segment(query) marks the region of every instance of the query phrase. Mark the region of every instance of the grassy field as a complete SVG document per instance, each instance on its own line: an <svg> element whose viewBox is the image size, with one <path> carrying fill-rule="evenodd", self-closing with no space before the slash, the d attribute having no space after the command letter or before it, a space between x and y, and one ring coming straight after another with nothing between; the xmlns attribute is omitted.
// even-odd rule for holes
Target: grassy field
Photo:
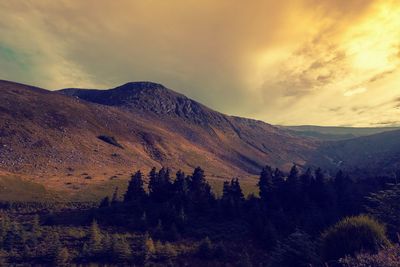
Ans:
<svg viewBox="0 0 400 267"><path fill-rule="evenodd" d="M98 201L106 196L112 196L112 195L117 187L119 196L121 199L126 190L128 182L128 178L115 179L103 183L90 185L79 189L75 191L56 191L47 189L44 185L30 181L24 180L17 176L11 175L0 176L0 201L18 201L41 202L48 202L55 201L59 202L76 201L89 202L94 201ZM258 190L254 179L243 180L240 181L244 195L246 196L252 193L257 194ZM209 179L208 181L212 188L212 189L216 196L221 196L223 187L223 179ZM148 187L146 183L144 187Z"/></svg>
<svg viewBox="0 0 400 267"><path fill-rule="evenodd" d="M59 201L63 199L63 193L53 192L46 189L45 186L34 182L23 180L17 176L11 176L5 175L0 177L0 201L41 201L39 202L48 201Z"/></svg>

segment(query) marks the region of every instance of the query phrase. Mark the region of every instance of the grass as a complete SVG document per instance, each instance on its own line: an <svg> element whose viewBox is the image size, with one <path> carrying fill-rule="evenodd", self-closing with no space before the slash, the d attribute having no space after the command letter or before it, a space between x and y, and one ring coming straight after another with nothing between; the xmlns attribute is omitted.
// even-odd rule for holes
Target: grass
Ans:
<svg viewBox="0 0 400 267"><path fill-rule="evenodd" d="M62 195L56 192L47 190L44 185L30 181L24 180L17 176L10 175L12 176L0 176L0 201L36 201L40 202L47 201L58 201L63 198Z"/></svg>
<svg viewBox="0 0 400 267"><path fill-rule="evenodd" d="M56 191L47 189L44 185L30 181L24 180L19 177L14 175L8 176L0 176L0 201L14 201L21 202L25 201L32 202L50 202L54 201L61 202L75 201L80 202L97 202L106 196L110 197L113 195L115 188L118 188L119 197L122 198L126 190L129 179L113 179L100 184L93 184L84 188L80 188L76 191ZM251 179L247 180L243 179L240 182L244 195L247 196L252 193L258 195L258 190L255 180ZM219 197L222 195L223 183L224 179L214 179L212 178L208 180L215 195ZM147 187L146 181L144 186Z"/></svg>

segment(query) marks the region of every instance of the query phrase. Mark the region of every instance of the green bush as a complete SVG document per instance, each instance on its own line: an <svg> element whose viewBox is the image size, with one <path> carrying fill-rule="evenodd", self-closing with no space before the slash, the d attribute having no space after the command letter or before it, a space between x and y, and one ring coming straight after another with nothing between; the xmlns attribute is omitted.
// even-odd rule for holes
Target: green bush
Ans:
<svg viewBox="0 0 400 267"><path fill-rule="evenodd" d="M348 255L352 256L359 252L365 252L376 253L381 248L387 246L389 242L386 236L385 227L372 218L365 215L358 215L360 216L349 217L345 218L329 228L322 234L321 243L323 255L325 260L336 260Z"/></svg>

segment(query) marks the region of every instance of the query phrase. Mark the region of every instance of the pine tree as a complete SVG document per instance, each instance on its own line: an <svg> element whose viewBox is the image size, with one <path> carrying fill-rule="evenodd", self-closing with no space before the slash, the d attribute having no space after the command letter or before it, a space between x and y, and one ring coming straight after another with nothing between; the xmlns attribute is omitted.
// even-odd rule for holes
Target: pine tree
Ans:
<svg viewBox="0 0 400 267"><path fill-rule="evenodd" d="M267 165L262 169L258 183L259 191L260 198L266 202L268 202L271 198L274 184L273 183L273 172L271 167Z"/></svg>
<svg viewBox="0 0 400 267"><path fill-rule="evenodd" d="M146 193L143 186L143 182L142 175L140 171L137 171L132 177L129 183L128 188L125 194L124 198L124 202L140 202L144 200L146 196Z"/></svg>
<svg viewBox="0 0 400 267"><path fill-rule="evenodd" d="M173 189L170 177L170 173L169 169L161 168L157 174L155 168L153 168L150 173L149 176L149 194L151 199L156 202L165 202L171 199Z"/></svg>
<svg viewBox="0 0 400 267"><path fill-rule="evenodd" d="M113 235L112 240L112 244L113 258L118 262L128 262L130 259L132 255L131 249L129 244L124 236L117 235Z"/></svg>
<svg viewBox="0 0 400 267"><path fill-rule="evenodd" d="M289 194L293 196L297 196L300 192L300 187L299 172L296 165L293 165L293 166L290 171L287 181L288 191Z"/></svg>
<svg viewBox="0 0 400 267"><path fill-rule="evenodd" d="M40 219L38 215L35 215L32 221L32 223L30 229L31 234L34 241L34 243L36 243L38 238L41 236L42 230L40 224Z"/></svg>
<svg viewBox="0 0 400 267"><path fill-rule="evenodd" d="M229 200L231 189L231 187L229 181L224 181L223 184L223 189L222 200L224 201Z"/></svg>
<svg viewBox="0 0 400 267"><path fill-rule="evenodd" d="M173 189L174 193L179 199L180 200L184 201L188 193L189 189L188 185L188 181L185 175L185 173L180 170L176 173L176 178L173 184Z"/></svg>
<svg viewBox="0 0 400 267"><path fill-rule="evenodd" d="M311 184L314 178L313 177L312 172L310 168L308 168L305 173L303 173L300 177L301 187L303 194L308 194L311 186Z"/></svg>
<svg viewBox="0 0 400 267"><path fill-rule="evenodd" d="M229 215L236 215L236 216L240 214L242 205L244 201L244 196L241 189L240 184L238 179L236 178L237 179L232 179L230 183L228 181L224 182L222 201L225 212Z"/></svg>
<svg viewBox="0 0 400 267"><path fill-rule="evenodd" d="M272 182L274 187L273 190L273 202L275 208L275 206L277 207L281 205L284 200L285 200L283 196L285 193L285 184L286 184L284 179L285 175L284 174L280 169L276 168L273 175Z"/></svg>
<svg viewBox="0 0 400 267"><path fill-rule="evenodd" d="M48 253L47 258L51 259L55 259L58 252L62 249L62 245L58 233L53 231L49 231L45 237L44 243L47 244L48 248L47 253Z"/></svg>
<svg viewBox="0 0 400 267"><path fill-rule="evenodd" d="M70 256L68 249L66 247L62 247L58 249L57 249L56 253L54 257L53 262L54 266L64 267L69 266Z"/></svg>
<svg viewBox="0 0 400 267"><path fill-rule="evenodd" d="M211 192L211 188L209 184L207 182L205 178L204 172L200 167L196 167L190 179L189 186L189 191L191 203L194 205L195 209L199 211L205 211L210 204L210 203L214 198L214 197Z"/></svg>
<svg viewBox="0 0 400 267"><path fill-rule="evenodd" d="M148 233L147 231L143 236L142 243L142 250L141 259L139 260L139 264L145 265L144 263L147 261L155 254L156 250L153 240Z"/></svg>
<svg viewBox="0 0 400 267"><path fill-rule="evenodd" d="M89 240L85 243L86 247L86 253L87 253L89 257L93 257L99 254L102 250L102 236L101 231L96 221L94 220L93 220L89 230L88 239Z"/></svg>

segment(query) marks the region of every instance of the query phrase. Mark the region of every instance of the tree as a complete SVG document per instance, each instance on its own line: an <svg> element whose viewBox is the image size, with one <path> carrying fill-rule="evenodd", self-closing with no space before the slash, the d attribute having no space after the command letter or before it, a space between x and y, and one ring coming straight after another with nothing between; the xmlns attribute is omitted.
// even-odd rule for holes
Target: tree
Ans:
<svg viewBox="0 0 400 267"><path fill-rule="evenodd" d="M262 170L260 174L259 183L258 181L259 192L260 198L266 202L267 202L272 199L270 198L272 197L274 184L273 183L273 171L271 167L267 165Z"/></svg>
<svg viewBox="0 0 400 267"><path fill-rule="evenodd" d="M116 234L112 236L112 244L113 258L118 262L128 262L130 259L132 255L131 249L129 244L124 236L121 236Z"/></svg>
<svg viewBox="0 0 400 267"><path fill-rule="evenodd" d="M232 179L230 183L228 181L224 182L223 191L222 202L227 213L231 215L237 215L240 213L242 205L244 201L244 196L241 189L240 184L238 179L236 178L237 179Z"/></svg>
<svg viewBox="0 0 400 267"><path fill-rule="evenodd" d="M31 240L34 243L32 244L36 244L38 239L41 235L42 231L40 224L40 219L38 215L35 215L30 226Z"/></svg>
<svg viewBox="0 0 400 267"><path fill-rule="evenodd" d="M176 197L178 201L184 201L186 198L189 191L188 180L185 175L185 173L180 170L176 173L176 178L173 184L173 189L175 196Z"/></svg>
<svg viewBox="0 0 400 267"><path fill-rule="evenodd" d="M195 208L199 211L205 211L210 204L210 203L214 198L214 197L211 192L211 188L209 184L207 182L205 178L204 172L200 167L196 167L194 171L191 177L190 176L189 187L190 199Z"/></svg>
<svg viewBox="0 0 400 267"><path fill-rule="evenodd" d="M274 205L277 209L281 204L285 200L283 196L285 192L285 184L286 184L284 179L285 175L284 174L280 169L276 168L274 172L272 182L274 186L274 194L273 200L275 204Z"/></svg>
<svg viewBox="0 0 400 267"><path fill-rule="evenodd" d="M137 262L142 265L147 261L155 254L156 250L153 240L147 231L143 236L142 241L142 253L140 253Z"/></svg>
<svg viewBox="0 0 400 267"><path fill-rule="evenodd" d="M345 218L329 228L322 234L321 242L324 258L326 260L336 260L347 255L353 256L360 251L375 253L381 248L390 245L386 235L384 226L379 223L374 219L365 215L358 215L360 216L349 217Z"/></svg>
<svg viewBox="0 0 400 267"><path fill-rule="evenodd" d="M300 177L300 181L303 194L304 194L308 195L312 182L314 178L312 174L312 172L310 168L308 168Z"/></svg>
<svg viewBox="0 0 400 267"><path fill-rule="evenodd" d="M142 173L138 170L131 178L130 182L129 182L127 190L124 196L124 202L140 202L144 200L146 196L146 193L144 189L143 184Z"/></svg>
<svg viewBox="0 0 400 267"><path fill-rule="evenodd" d="M62 244L61 243L60 238L57 232L51 231L49 233L48 231L44 239L44 244L46 244L47 252L46 258L51 260L52 259L54 260L59 252L60 252L62 248Z"/></svg>
<svg viewBox="0 0 400 267"><path fill-rule="evenodd" d="M327 205L324 204L327 203L327 194L325 185L326 185L325 177L323 172L319 167L315 172L315 179L312 181L310 191L310 196L313 202L317 204L319 207L323 208Z"/></svg>
<svg viewBox="0 0 400 267"><path fill-rule="evenodd" d="M353 212L354 214L355 206L354 193L353 182L348 175L346 175L343 171L339 170L336 175L335 178L333 186L335 192L338 210L341 216L352 215Z"/></svg>
<svg viewBox="0 0 400 267"><path fill-rule="evenodd" d="M102 250L102 235L99 227L96 221L94 220L93 220L89 230L88 239L86 243L85 244L85 252L89 257L93 257L99 254Z"/></svg>
<svg viewBox="0 0 400 267"><path fill-rule="evenodd" d="M153 168L150 173L149 176L149 194L151 199L156 202L164 202L170 199L172 191L172 185L170 177L170 173L168 169L162 168L160 169L158 173L157 173L155 168Z"/></svg>
<svg viewBox="0 0 400 267"><path fill-rule="evenodd" d="M286 200L291 200L289 201L285 201L287 205L287 208L294 210L295 210L301 206L301 186L299 176L299 172L296 165L293 165L291 169L288 177L286 183Z"/></svg>
<svg viewBox="0 0 400 267"><path fill-rule="evenodd" d="M62 247L58 249L57 250L53 260L54 265L62 267L69 266L70 256L68 249L64 247Z"/></svg>

